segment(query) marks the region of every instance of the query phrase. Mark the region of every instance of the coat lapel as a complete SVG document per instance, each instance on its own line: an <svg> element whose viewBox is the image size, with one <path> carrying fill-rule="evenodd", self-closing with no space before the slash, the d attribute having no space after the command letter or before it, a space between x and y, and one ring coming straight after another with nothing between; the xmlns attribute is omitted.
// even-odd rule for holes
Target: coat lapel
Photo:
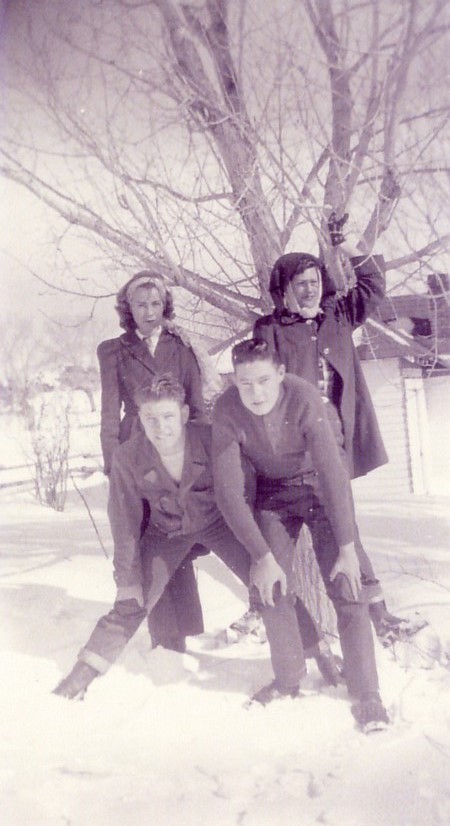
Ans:
<svg viewBox="0 0 450 826"><path fill-rule="evenodd" d="M124 338L125 345L134 358L138 359L147 366L155 373L155 360L146 344L144 340L139 337L135 332L127 334Z"/></svg>
<svg viewBox="0 0 450 826"><path fill-rule="evenodd" d="M138 337L134 332L129 332L121 338L123 358L123 362L124 380L126 384L131 382L131 395L137 386L143 383L149 383L154 375L159 372L156 361L143 340Z"/></svg>

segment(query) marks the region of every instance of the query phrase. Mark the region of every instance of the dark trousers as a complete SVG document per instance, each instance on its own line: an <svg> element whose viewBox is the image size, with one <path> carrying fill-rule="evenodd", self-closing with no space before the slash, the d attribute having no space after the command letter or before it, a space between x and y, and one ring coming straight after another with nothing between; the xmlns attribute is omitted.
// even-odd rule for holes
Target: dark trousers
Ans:
<svg viewBox="0 0 450 826"><path fill-rule="evenodd" d="M134 599L117 602L109 613L100 618L86 645L79 654L79 659L90 664L103 674L117 658L143 621L148 617L173 575L183 563L196 543L200 543L215 553L247 587L249 583L250 567L251 560L247 552L221 518L212 525L194 534L171 538L151 528L147 531L142 540L142 565L146 606L142 609ZM298 599L294 613L301 650L312 647L317 644L320 637L315 623L302 603ZM282 637L283 624L275 635L277 639ZM271 649L272 660L276 663L278 657ZM271 623L277 627L277 617ZM301 633L297 626L300 622L302 629Z"/></svg>
<svg viewBox="0 0 450 826"><path fill-rule="evenodd" d="M169 644L175 640L200 634L204 632L203 616L196 577L192 561L187 558L174 574L157 603L147 618L148 628L151 638L153 647Z"/></svg>
<svg viewBox="0 0 450 826"><path fill-rule="evenodd" d="M169 645L176 640L188 636L201 634L204 630L203 616L196 578L192 562L193 552L179 567L173 575L147 619L148 628L153 646L162 645ZM141 528L141 536L145 534L150 521L150 508L147 500L143 500L143 516ZM206 553L205 549L198 547L193 550Z"/></svg>
<svg viewBox="0 0 450 826"><path fill-rule="evenodd" d="M256 504L256 514L260 528L274 555L286 574L288 581L288 596L278 596L274 607L264 607L262 613L272 654L274 671L284 688L292 687L298 684L305 669L302 642L299 632L293 592L293 562L295 549L301 527L305 522L311 532L315 554L326 589L336 611L345 672L349 693L354 697L360 697L368 692L378 690L378 682L373 641L367 603L362 596L354 600L346 577L339 574L332 583L329 576L339 552L338 547L323 507L312 486L304 484L283 487L278 484L273 493L259 489Z"/></svg>

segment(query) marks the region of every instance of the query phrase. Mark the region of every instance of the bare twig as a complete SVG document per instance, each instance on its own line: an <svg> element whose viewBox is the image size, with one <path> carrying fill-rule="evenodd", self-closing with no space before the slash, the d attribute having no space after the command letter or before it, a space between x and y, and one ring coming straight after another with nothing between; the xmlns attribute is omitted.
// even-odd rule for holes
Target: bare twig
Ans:
<svg viewBox="0 0 450 826"><path fill-rule="evenodd" d="M73 474L69 471L69 476L76 491L79 495L83 502L86 509L91 522L93 526L105 558L110 559L107 551L102 540L95 521L88 503L80 488L78 486L75 481Z"/></svg>

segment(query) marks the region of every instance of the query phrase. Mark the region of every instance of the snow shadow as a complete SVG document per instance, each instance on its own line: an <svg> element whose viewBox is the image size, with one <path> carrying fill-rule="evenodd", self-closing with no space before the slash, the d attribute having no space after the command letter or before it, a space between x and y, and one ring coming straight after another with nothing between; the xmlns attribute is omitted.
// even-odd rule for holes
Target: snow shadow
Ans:
<svg viewBox="0 0 450 826"><path fill-rule="evenodd" d="M74 664L80 649L87 641L98 619L110 609L110 604L99 601L82 599L69 594L61 587L31 583L7 586L0 589L1 649L48 660L54 663L62 675L66 674ZM112 668L120 667L131 674L142 674L156 687L181 682L188 682L202 689L244 693L263 684L270 678L271 671L267 652L257 651L261 647L229 646L216 652L202 652L201 646L210 642L208 635L189 639L188 655L184 656L158 648L152 650L145 621Z"/></svg>

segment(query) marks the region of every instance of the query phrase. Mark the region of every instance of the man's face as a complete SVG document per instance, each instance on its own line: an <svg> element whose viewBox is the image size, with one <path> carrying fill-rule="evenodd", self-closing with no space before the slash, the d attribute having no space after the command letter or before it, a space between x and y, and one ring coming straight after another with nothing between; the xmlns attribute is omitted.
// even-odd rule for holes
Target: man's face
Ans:
<svg viewBox="0 0 450 826"><path fill-rule="evenodd" d="M273 409L280 395L280 387L285 374L285 365L276 366L270 359L265 359L236 365L234 380L244 407L258 416L266 415Z"/></svg>
<svg viewBox="0 0 450 826"><path fill-rule="evenodd" d="M297 301L300 307L305 307L309 308L314 307L319 295L320 281L320 276L316 268L314 266L307 268L304 272L296 274L291 282L291 285Z"/></svg>
<svg viewBox="0 0 450 826"><path fill-rule="evenodd" d="M142 286L137 288L134 293L130 302L130 308L135 322L139 331L144 337L148 337L162 322L164 306L160 295L157 289L153 287Z"/></svg>
<svg viewBox="0 0 450 826"><path fill-rule="evenodd" d="M159 453L169 453L174 452L183 446L185 425L188 419L189 413L188 407L172 399L164 399L162 400L145 402L140 408L139 417L147 437L152 443Z"/></svg>

